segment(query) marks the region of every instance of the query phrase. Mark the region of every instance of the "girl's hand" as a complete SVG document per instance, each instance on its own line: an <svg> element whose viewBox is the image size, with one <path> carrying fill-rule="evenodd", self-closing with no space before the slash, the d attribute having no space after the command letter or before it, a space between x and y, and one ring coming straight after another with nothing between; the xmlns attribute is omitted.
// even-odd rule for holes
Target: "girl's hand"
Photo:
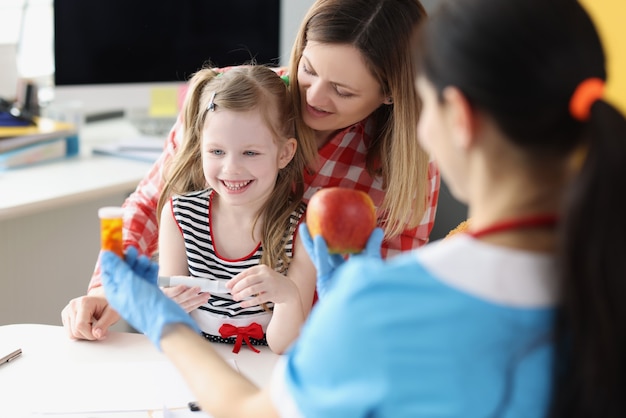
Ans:
<svg viewBox="0 0 626 418"><path fill-rule="evenodd" d="M196 309L206 303L210 297L209 292L200 292L200 287L188 287L184 285L179 285L175 286L162 288L163 293L165 294L177 303L188 313Z"/></svg>
<svg viewBox="0 0 626 418"><path fill-rule="evenodd" d="M238 274L227 282L226 286L230 291L235 301L241 301L242 308L260 305L264 303L271 302L278 304L299 299L299 292L292 280L265 265L257 265L246 270Z"/></svg>

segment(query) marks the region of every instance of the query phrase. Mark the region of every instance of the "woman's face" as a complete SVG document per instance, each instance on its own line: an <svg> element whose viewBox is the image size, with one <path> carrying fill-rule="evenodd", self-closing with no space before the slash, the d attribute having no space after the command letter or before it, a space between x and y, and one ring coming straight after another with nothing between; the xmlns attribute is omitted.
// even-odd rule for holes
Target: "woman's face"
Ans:
<svg viewBox="0 0 626 418"><path fill-rule="evenodd" d="M385 98L380 85L367 68L360 51L348 44L330 44L308 41L299 63L297 76L302 100L302 116L305 123L317 132L330 134L334 131L347 127L364 119L385 102Z"/></svg>

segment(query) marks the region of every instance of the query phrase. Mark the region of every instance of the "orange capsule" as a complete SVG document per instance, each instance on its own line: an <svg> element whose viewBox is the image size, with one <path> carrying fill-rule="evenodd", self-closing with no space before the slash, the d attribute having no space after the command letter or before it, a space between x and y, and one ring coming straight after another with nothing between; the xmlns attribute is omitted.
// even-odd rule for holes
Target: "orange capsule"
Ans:
<svg viewBox="0 0 626 418"><path fill-rule="evenodd" d="M115 252L118 255L123 258L123 238L122 234L123 226L123 209L120 207L103 207L98 210L98 215L100 219L101 233L101 249Z"/></svg>

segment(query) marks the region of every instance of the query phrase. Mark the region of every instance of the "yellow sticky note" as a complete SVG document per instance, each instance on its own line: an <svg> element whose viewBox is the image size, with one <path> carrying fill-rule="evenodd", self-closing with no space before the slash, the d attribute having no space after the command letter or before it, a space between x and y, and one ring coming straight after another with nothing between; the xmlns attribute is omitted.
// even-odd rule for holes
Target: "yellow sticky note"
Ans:
<svg viewBox="0 0 626 418"><path fill-rule="evenodd" d="M175 116L178 111L178 89L175 87L153 87L150 92L150 101L149 116L156 117L162 117Z"/></svg>
<svg viewBox="0 0 626 418"><path fill-rule="evenodd" d="M626 8L624 5L624 0L580 0L581 3L589 13L601 37L607 59L607 70L608 78L604 98L626 115L626 24Z"/></svg>

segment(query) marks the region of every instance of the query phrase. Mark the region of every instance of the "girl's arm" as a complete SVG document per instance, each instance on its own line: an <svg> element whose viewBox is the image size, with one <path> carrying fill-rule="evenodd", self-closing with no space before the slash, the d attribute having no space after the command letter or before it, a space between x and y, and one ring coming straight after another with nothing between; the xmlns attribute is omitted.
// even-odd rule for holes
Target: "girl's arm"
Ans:
<svg viewBox="0 0 626 418"><path fill-rule="evenodd" d="M164 276L169 276L180 275L185 276L189 275L188 262L183 235L174 217L170 200L162 209L159 233L159 275ZM182 285L163 288L163 292L177 303L187 312L191 312L206 303L210 295L205 292L201 293L199 287L189 287Z"/></svg>
<svg viewBox="0 0 626 418"><path fill-rule="evenodd" d="M313 304L316 282L316 270L305 249L299 235L296 234L294 253L287 276L296 286L298 299L274 304L274 311L266 333L266 337L272 351L280 354L284 352L299 335L301 328L309 314Z"/></svg>
<svg viewBox="0 0 626 418"><path fill-rule="evenodd" d="M279 273L265 265L260 265L249 268L231 279L225 286L230 289L234 299L242 301L241 306L246 307L259 305L268 302L274 302L274 311L270 322L266 330L266 337L271 350L277 353L283 353L298 336L302 325L305 321L312 307L316 281L315 268L308 256L301 241L296 234L294 253L287 276Z"/></svg>
<svg viewBox="0 0 626 418"><path fill-rule="evenodd" d="M205 339L183 324L172 324L164 333L161 343L162 350L177 368L191 389L203 409L216 418L225 417L233 418L240 417L278 417L267 390L261 390L227 364Z"/></svg>
<svg viewBox="0 0 626 418"><path fill-rule="evenodd" d="M172 210L171 200L162 208L160 227L158 240L159 244L159 275L166 276L180 275L185 276L189 275L188 263L183 236L181 231L174 217Z"/></svg>

